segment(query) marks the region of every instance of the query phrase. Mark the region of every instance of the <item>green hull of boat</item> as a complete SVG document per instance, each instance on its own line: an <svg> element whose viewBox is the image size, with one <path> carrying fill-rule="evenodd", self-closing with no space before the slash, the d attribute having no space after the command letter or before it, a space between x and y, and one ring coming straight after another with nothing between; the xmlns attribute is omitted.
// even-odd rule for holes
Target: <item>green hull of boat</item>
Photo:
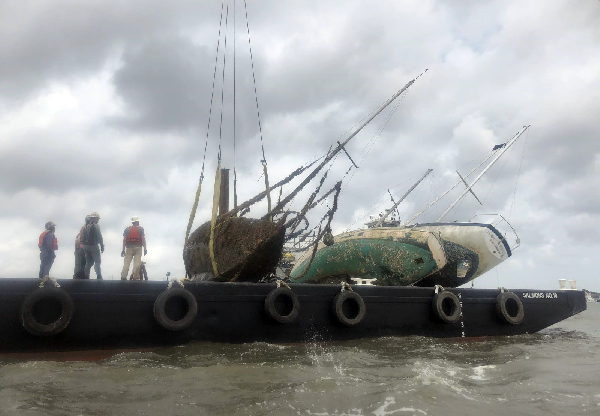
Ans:
<svg viewBox="0 0 600 416"><path fill-rule="evenodd" d="M326 278L334 276L346 276L368 278L377 278L376 285L411 285L437 269L436 263L430 251L414 245L391 240L371 239L362 238L343 241L330 246L321 248L316 254L310 268L306 271L310 258L306 259L291 273L290 278L291 282L306 283L318 283Z"/></svg>

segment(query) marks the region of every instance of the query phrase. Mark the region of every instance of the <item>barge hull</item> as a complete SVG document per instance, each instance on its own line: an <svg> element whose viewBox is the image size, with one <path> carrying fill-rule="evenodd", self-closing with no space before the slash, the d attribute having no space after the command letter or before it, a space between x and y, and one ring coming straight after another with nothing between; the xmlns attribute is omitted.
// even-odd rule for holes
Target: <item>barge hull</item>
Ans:
<svg viewBox="0 0 600 416"><path fill-rule="evenodd" d="M520 323L512 324L503 320L497 310L496 300L500 289L447 289L460 300L462 313L455 323L446 323L436 318L432 304L435 294L434 288L407 287L353 286L353 291L362 297L365 307L365 319L353 326L343 325L335 316L332 303L341 290L340 285L291 284L290 288L297 297L299 308L297 318L288 323L280 323L269 316L265 309L265 299L277 285L264 283L229 283L209 282L185 283L184 288L192 294L197 304L197 313L189 326L180 330L169 330L160 325L154 315L154 307L157 297L167 289L168 283L164 281L137 282L133 281L59 280L60 290L64 290L73 301L73 313L67 326L55 335L35 335L26 330L22 322L23 304L28 295L39 289L40 279L1 279L0 284L0 353L41 352L110 349L130 349L180 345L193 341L232 343L258 342L287 343L341 340L390 336L419 336L441 338L496 336L507 336L533 333L570 317L587 309L584 291L562 290L554 291L519 289L510 289L522 303L524 315Z"/></svg>

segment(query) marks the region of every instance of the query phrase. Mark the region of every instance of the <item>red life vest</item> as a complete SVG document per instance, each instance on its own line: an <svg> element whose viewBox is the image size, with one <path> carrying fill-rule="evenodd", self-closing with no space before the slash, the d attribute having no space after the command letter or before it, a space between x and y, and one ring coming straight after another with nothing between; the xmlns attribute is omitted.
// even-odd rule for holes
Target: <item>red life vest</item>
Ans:
<svg viewBox="0 0 600 416"><path fill-rule="evenodd" d="M46 230L40 234L39 239L38 247L41 248L42 248L44 240L44 236L51 231ZM53 240L52 245L53 250L57 250L58 248L57 242L57 238L54 236Z"/></svg>
<svg viewBox="0 0 600 416"><path fill-rule="evenodd" d="M127 227L129 231L127 235L126 241L128 244L141 245L142 243L142 236L140 230L143 227L137 226L133 226Z"/></svg>

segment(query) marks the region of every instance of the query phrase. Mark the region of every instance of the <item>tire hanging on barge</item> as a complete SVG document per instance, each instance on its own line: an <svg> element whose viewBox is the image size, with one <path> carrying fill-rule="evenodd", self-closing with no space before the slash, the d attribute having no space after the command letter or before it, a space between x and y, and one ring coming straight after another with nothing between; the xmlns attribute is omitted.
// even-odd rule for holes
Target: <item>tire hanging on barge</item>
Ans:
<svg viewBox="0 0 600 416"><path fill-rule="evenodd" d="M173 331L180 331L190 326L194 321L197 315L198 307L195 297L190 291L181 287L168 288L157 297L154 303L154 316L159 325L168 330ZM176 309L177 305L173 304L178 300L186 302L184 308L185 311L179 319L172 319L169 315L168 310ZM174 306L169 308L168 304Z"/></svg>
<svg viewBox="0 0 600 416"><path fill-rule="evenodd" d="M300 305L297 295L290 289L286 287L279 287L272 290L266 297L264 307L265 307L265 311L269 317L280 323L286 324L294 322L297 318L299 314Z"/></svg>
<svg viewBox="0 0 600 416"><path fill-rule="evenodd" d="M364 318L366 314L366 306L361 296L355 292L348 289L337 294L332 303L332 311L334 315L340 323L346 326L354 326L360 323Z"/></svg>
<svg viewBox="0 0 600 416"><path fill-rule="evenodd" d="M524 307L519 297L513 292L501 292L496 299L496 311L499 317L503 322L514 325L520 324L524 318Z"/></svg>
<svg viewBox="0 0 600 416"><path fill-rule="evenodd" d="M42 287L27 295L22 304L20 316L23 327L30 333L37 336L49 336L57 334L63 331L69 324L74 313L74 304L70 296L65 290L58 287ZM57 315L53 321L48 322L44 322L46 317ZM57 305L60 309L60 313L54 315Z"/></svg>
<svg viewBox="0 0 600 416"><path fill-rule="evenodd" d="M452 324L458 321L462 312L460 302L457 296L451 292L447 291L442 291L435 294L432 303L433 312L436 318L446 323Z"/></svg>

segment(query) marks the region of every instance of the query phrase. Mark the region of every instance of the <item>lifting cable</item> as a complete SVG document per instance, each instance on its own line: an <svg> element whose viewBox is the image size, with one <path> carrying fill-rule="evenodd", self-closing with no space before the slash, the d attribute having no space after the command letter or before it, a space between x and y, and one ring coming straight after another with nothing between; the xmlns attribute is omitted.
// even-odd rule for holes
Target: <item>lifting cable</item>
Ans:
<svg viewBox="0 0 600 416"><path fill-rule="evenodd" d="M225 80L226 59L227 43L227 35L228 21L229 7L228 5L226 11L225 24L224 47L222 70L222 77L221 81L222 85L221 92L221 108L219 132L218 158L219 165L222 157L222 130L223 124L224 102Z"/></svg>
<svg viewBox="0 0 600 416"><path fill-rule="evenodd" d="M193 206L190 214L186 231L184 246L187 243L191 229L196 213L204 177L204 172L207 149L212 113L213 103L215 88L216 75L220 45L223 16L224 4L224 0L222 3L217 46L217 50L215 56L215 64L214 68L212 90L209 111L208 124L206 134L206 138L201 172Z"/></svg>
<svg viewBox="0 0 600 416"><path fill-rule="evenodd" d="M265 154L264 145L258 99L256 81L253 57L250 34L247 1L245 0L244 1L247 33L252 72L253 81L258 122L260 140L261 142L262 158L261 162L263 166L263 170L265 178L265 184L267 200L267 205L268 219L272 221L271 208L271 200L267 166L267 162Z"/></svg>
<svg viewBox="0 0 600 416"><path fill-rule="evenodd" d="M236 1L234 0L233 5L233 174L234 178L233 183L234 205L234 209L238 208L237 207L237 182L236 159L236 122L237 118L236 113L236 82L237 78L236 73Z"/></svg>
<svg viewBox="0 0 600 416"><path fill-rule="evenodd" d="M218 211L220 198L221 182L221 165L222 155L221 151L224 104L225 78L227 41L227 34L229 10L229 4L226 10L225 24L224 47L222 72L221 107L219 132L219 138L217 168L216 167L213 197L213 203L211 219L209 246L209 253L214 274L217 278L220 276L217 265L214 248L215 229L218 216Z"/></svg>

